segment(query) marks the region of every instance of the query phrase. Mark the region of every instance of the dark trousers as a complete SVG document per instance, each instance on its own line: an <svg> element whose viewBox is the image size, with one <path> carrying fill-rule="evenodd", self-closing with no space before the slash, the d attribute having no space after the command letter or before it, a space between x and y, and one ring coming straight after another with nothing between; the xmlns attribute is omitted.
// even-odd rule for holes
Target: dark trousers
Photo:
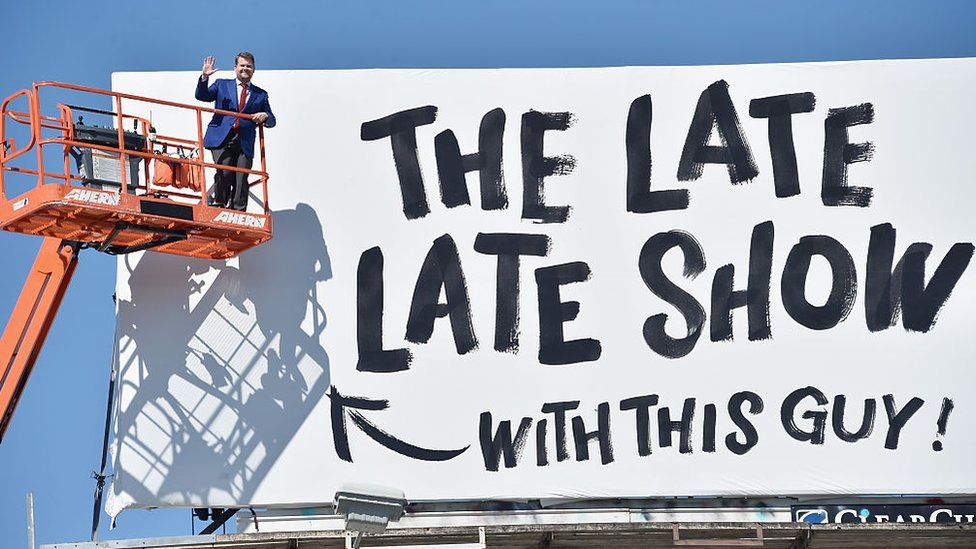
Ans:
<svg viewBox="0 0 976 549"><path fill-rule="evenodd" d="M218 170L215 176L214 185L214 199L212 205L242 211L247 209L249 190L247 173L222 170ZM251 168L253 159L247 156L242 150L238 132L231 131L219 147L210 149L215 163L227 166L234 166L240 168Z"/></svg>

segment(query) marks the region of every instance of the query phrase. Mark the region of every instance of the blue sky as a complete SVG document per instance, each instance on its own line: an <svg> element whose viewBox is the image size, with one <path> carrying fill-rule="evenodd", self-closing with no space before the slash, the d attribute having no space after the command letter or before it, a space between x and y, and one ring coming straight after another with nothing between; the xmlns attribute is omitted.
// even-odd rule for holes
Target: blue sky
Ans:
<svg viewBox="0 0 976 549"><path fill-rule="evenodd" d="M0 51L0 98L40 80L57 80L108 89L113 71L199 70L205 55L217 55L219 68L231 68L234 53L245 48L256 54L259 84L261 70L402 67L546 67L715 64L976 56L976 3L967 1L821 1L817 2L632 0L595 2L571 0L305 1L270 3L245 0L218 5L192 2L7 2L0 14L5 46ZM115 259L86 250L0 451L0 538L12 547L22 547L26 539L26 493L34 492L38 544L87 540L90 532L94 469L98 468L114 327ZM40 242L38 238L0 233L0 317L5 324ZM101 539L189 535L192 521L187 509L123 512L116 530L108 532L106 516L102 518Z"/></svg>

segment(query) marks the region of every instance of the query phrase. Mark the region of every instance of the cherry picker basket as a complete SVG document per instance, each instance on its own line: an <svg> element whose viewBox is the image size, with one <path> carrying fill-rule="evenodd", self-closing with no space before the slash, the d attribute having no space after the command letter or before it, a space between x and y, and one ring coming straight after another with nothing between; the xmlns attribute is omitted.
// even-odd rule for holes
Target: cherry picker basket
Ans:
<svg viewBox="0 0 976 549"><path fill-rule="evenodd" d="M116 255L145 249L187 256L217 259L230 258L271 238L272 230L267 187L268 178L263 128L258 126L259 170L207 163L202 154L204 116L214 113L242 118L248 115L57 82L40 82L5 99L0 107L0 228L8 231L54 237ZM206 183L218 169L247 173L250 190L261 210L241 212L208 205ZM180 117L195 117L195 136L189 137L157 133L145 112L175 110ZM44 114L46 93L71 93L87 100L87 106L56 103L56 113ZM15 189L12 179L16 176L31 178L29 189ZM152 172L166 169L181 175L168 180L152 176ZM91 102L110 100L114 108L109 110L94 108ZM106 117L109 125L98 125L84 121L84 117ZM18 127L27 141L19 148L13 135ZM26 111L11 108L18 101L27 103Z"/></svg>

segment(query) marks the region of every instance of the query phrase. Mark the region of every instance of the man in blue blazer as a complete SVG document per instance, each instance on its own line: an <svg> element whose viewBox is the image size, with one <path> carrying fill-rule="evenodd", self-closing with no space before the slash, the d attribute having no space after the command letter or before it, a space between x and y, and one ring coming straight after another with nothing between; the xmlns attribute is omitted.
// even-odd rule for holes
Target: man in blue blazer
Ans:
<svg viewBox="0 0 976 549"><path fill-rule="evenodd" d="M274 127L276 120L271 109L267 92L250 82L255 69L254 56L245 50L235 57L235 69L236 79L219 79L208 85L209 77L216 72L214 56L209 56L204 60L202 74L198 80L195 95L197 100L215 103L214 109L232 111L249 115L243 118L214 114L206 129L203 145L212 152L214 163L248 169L253 164L256 126ZM246 173L218 170L215 178L214 195L210 205L246 211L249 191Z"/></svg>

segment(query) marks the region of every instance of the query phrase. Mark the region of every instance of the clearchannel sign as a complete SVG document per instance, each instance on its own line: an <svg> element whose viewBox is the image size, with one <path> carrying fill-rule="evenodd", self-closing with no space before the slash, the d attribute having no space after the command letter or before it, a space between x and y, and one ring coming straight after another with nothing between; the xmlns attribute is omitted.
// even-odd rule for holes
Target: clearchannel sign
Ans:
<svg viewBox="0 0 976 549"><path fill-rule="evenodd" d="M972 524L976 515L976 504L944 504L942 505L843 505L793 506L791 509L794 521L815 524L840 523L959 523Z"/></svg>

